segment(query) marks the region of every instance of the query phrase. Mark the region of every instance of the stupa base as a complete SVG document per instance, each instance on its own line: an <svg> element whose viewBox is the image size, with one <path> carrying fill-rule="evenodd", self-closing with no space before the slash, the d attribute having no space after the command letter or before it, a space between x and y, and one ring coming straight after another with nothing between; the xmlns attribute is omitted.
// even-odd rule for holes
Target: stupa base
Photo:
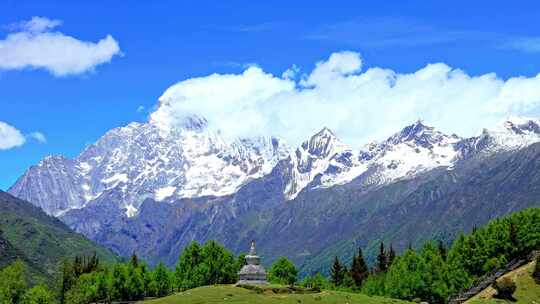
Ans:
<svg viewBox="0 0 540 304"><path fill-rule="evenodd" d="M268 281L264 280L240 280L235 284L238 285L269 285Z"/></svg>

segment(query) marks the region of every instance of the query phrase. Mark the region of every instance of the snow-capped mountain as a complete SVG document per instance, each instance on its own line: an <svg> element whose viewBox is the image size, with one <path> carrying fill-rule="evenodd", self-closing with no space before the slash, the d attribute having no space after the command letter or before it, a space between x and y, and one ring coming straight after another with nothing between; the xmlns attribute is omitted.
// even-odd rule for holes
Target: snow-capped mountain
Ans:
<svg viewBox="0 0 540 304"><path fill-rule="evenodd" d="M520 149L540 141L540 120L536 119L520 117L511 117L501 122L492 128L484 129L481 135L468 140L470 149L481 151L485 153L495 153L504 151L508 151Z"/></svg>
<svg viewBox="0 0 540 304"><path fill-rule="evenodd" d="M485 129L480 136L464 139L454 134L450 135L442 133L433 127L425 125L422 121L418 121L411 125L407 126L384 141L367 144L358 153L339 140L331 130L324 128L302 144L288 159L287 175L289 179L284 191L286 198L293 199L305 188L326 187L348 183L358 178L362 185L384 185L401 179L412 178L418 174L439 167L444 167L450 170L458 162L476 155L489 155L500 152L520 149L536 142L540 142L540 120L520 117L512 117L489 129Z"/></svg>
<svg viewBox="0 0 540 304"><path fill-rule="evenodd" d="M83 207L106 191L114 190L120 192L122 199L118 204L130 216L135 215L144 198L152 198L158 201L187 197L220 196L231 194L248 181L262 176L269 172L280 159L286 157L289 149L277 138L258 138L238 140L229 140L217 133L206 129L204 119L191 118L182 127L177 129L161 128L152 123L132 123L126 126L109 131L94 144L89 146L76 158L72 160L61 157L47 157L36 166L31 167L15 184L9 191L19 197L30 201L44 209L48 214L59 215L69 210Z"/></svg>
<svg viewBox="0 0 540 304"><path fill-rule="evenodd" d="M399 232L402 249L409 237L419 235L430 236L435 231L452 233L456 226L484 221L506 212L534 205L540 194L537 186L539 178L536 160L540 154L540 145L531 145L540 141L540 123L537 119L511 118L483 131L479 136L466 138L445 134L419 121L406 127L383 141L372 143L356 150L344 143L329 128L324 128L293 150L277 138L231 139L208 127L206 120L192 116L177 128L164 127L151 121L147 123L134 123L108 132L74 159L57 156L46 157L37 165L30 168L9 191L58 217L72 228L121 255L128 255L135 251L154 262L164 259L170 263L175 262L181 249L193 240L205 241L213 237L231 248L242 249L247 241L256 238L262 241L264 252L272 256L285 254L294 257L299 264L326 255L325 249L349 239L350 245L374 237L382 237L389 230ZM434 222L419 220L432 217Z"/></svg>
<svg viewBox="0 0 540 304"><path fill-rule="evenodd" d="M151 121L147 123L134 123L109 131L94 144L89 146L74 160L58 156L45 157L38 165L32 167L10 188L9 192L23 199L30 201L44 209L47 213L58 216L70 210L82 208L106 192L115 191L120 199L116 204L130 217L136 215L142 202L147 198L159 201L171 201L181 198L231 195L248 182L269 174L279 162L285 181L282 191L287 200L293 200L302 190L320 187L326 188L355 181L367 186L388 184L397 180L412 178L418 174L439 167L450 169L459 161L478 155L489 155L503 151L519 149L540 141L540 120L513 117L489 129L485 129L480 136L464 139L454 135L447 135L419 121L404 128L384 141L369 144L356 151L344 143L328 128L324 128L292 151L284 142L276 138L229 139L216 131L208 129L206 119L198 117L189 117L179 128L165 128Z"/></svg>
<svg viewBox="0 0 540 304"><path fill-rule="evenodd" d="M286 160L287 164L286 168L288 180L284 192L286 198L291 199L295 198L299 192L319 176L324 176L325 182L329 184L336 184L350 171L355 169L359 164L355 162L354 154L352 149L337 138L335 134L328 128L323 129L304 142Z"/></svg>

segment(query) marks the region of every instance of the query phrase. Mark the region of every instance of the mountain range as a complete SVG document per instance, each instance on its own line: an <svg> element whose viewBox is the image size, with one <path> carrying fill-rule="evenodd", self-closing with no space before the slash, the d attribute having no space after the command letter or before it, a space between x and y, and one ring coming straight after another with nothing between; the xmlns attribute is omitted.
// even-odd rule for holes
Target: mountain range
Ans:
<svg viewBox="0 0 540 304"><path fill-rule="evenodd" d="M318 271L337 255L348 257L358 245L372 254L380 241L390 242L399 250L434 237L449 241L458 233L484 223L495 217L530 206L539 206L540 152L540 120L514 116L470 139L444 133L419 121L405 127L384 141L370 143L357 151L344 143L328 128L324 128L293 150L282 139L262 137L243 139L231 139L210 127L204 118L193 116L176 128L166 128L153 122L135 123L111 130L73 159L51 155L27 170L7 192L28 201L59 219L78 232L124 256L137 252L154 263L160 260L173 264L182 248L192 240L216 239L237 252L244 250L251 239L258 239L260 253L269 257L268 262L280 255L288 255L306 272Z"/></svg>

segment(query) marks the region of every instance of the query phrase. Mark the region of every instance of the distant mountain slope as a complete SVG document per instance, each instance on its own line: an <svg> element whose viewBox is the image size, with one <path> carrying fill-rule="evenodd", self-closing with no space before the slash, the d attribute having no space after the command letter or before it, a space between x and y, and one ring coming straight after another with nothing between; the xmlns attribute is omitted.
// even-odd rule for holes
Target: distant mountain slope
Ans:
<svg viewBox="0 0 540 304"><path fill-rule="evenodd" d="M364 195L357 191L333 189L326 193L319 193L318 212L313 212L307 207L294 211L297 218L312 219L298 223L292 218L293 225L282 233L288 235L287 245L272 243L274 252L278 247L290 248L291 252L297 251L301 248L294 245L298 240L291 236L296 230L298 235L309 236L309 231L313 230L316 222L318 231L337 231L332 239L318 238L317 243L322 243L320 252L304 260L303 271L310 272L320 269L320 265L329 265L335 255L346 256L353 252L355 246L362 246L372 255L376 250L379 241L392 242L395 248L402 249L411 244L416 247L430 238L450 240L459 232L472 230L474 226L482 225L497 217L529 207L540 207L540 142L518 151L501 153L488 157L478 156L461 163L452 170L434 170L420 176L413 180L400 181ZM314 220L310 213L325 214L334 210L337 205L342 211L327 218ZM305 198L305 204L313 202L314 192ZM270 222L268 226L279 227L276 222Z"/></svg>
<svg viewBox="0 0 540 304"><path fill-rule="evenodd" d="M3 237L3 234L1 230L0 233L0 269L7 266L11 263L18 259L26 259L26 256L21 252L16 249L7 239Z"/></svg>
<svg viewBox="0 0 540 304"><path fill-rule="evenodd" d="M0 231L0 268L19 258L31 266L33 272L37 273L49 278L57 272L59 264L62 259L84 254L89 256L95 251L102 260L109 261L116 259L115 255L107 249L95 244L83 236L74 232L59 220L46 214L39 208L27 202L16 198L7 193L0 191Z"/></svg>

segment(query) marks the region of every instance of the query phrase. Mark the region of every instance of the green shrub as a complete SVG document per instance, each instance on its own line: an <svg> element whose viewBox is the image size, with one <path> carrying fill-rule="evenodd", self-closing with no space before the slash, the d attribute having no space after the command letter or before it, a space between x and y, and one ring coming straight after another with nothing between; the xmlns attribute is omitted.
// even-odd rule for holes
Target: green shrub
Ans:
<svg viewBox="0 0 540 304"><path fill-rule="evenodd" d="M514 296L512 296L516 289L516 284L509 278L507 277L500 280L498 280L493 283L493 287L497 292L496 297L501 299L505 299L512 300Z"/></svg>

